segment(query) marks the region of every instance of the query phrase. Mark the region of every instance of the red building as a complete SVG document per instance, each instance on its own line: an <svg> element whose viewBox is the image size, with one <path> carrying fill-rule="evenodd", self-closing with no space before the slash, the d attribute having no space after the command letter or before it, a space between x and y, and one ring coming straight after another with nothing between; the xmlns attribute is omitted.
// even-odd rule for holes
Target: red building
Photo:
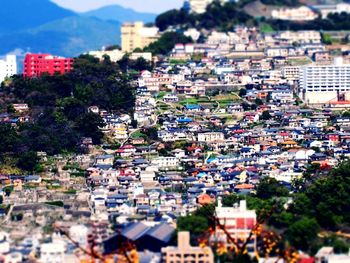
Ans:
<svg viewBox="0 0 350 263"><path fill-rule="evenodd" d="M71 58L56 57L49 54L26 54L24 62L24 73L23 73L25 77L36 77L40 76L45 73L52 75L56 73L60 74L64 74L68 72L72 69L72 65L74 60Z"/></svg>
<svg viewBox="0 0 350 263"><path fill-rule="evenodd" d="M243 242L247 242L247 249L249 253L254 253L256 250L256 234L251 234L257 223L257 216L255 210L247 210L246 200L241 200L239 204L233 207L223 207L221 197L218 197L218 205L215 209L216 216L221 225L225 228L226 232L222 230L221 226L216 228L215 235L215 239L225 242L228 246L232 246L227 235L228 234L239 243Z"/></svg>

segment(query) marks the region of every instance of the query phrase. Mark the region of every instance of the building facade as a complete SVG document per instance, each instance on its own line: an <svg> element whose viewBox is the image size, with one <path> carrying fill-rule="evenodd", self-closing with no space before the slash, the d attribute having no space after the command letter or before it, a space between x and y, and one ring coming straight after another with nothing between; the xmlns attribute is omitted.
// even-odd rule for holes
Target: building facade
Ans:
<svg viewBox="0 0 350 263"><path fill-rule="evenodd" d="M295 42L302 43L321 43L321 35L319 31L309 30L303 30L301 31L283 31L281 32L276 36L277 38L286 40L291 43Z"/></svg>
<svg viewBox="0 0 350 263"><path fill-rule="evenodd" d="M63 74L67 73L71 71L74 60L71 58L58 57L47 54L26 54L24 61L24 69L23 73L25 77L39 77L46 73L51 75L58 74Z"/></svg>
<svg viewBox="0 0 350 263"><path fill-rule="evenodd" d="M201 142L211 142L224 141L225 138L223 133L219 132L209 132L205 133L199 133L198 136L198 141Z"/></svg>
<svg viewBox="0 0 350 263"><path fill-rule="evenodd" d="M272 11L271 16L275 19L287 20L292 21L308 21L316 19L318 16L318 14L310 8L305 6L300 6L302 7L292 8L285 8L277 9Z"/></svg>
<svg viewBox="0 0 350 263"><path fill-rule="evenodd" d="M298 66L286 66L282 68L282 77L288 80L292 81L297 80L299 79L300 71L300 67Z"/></svg>
<svg viewBox="0 0 350 263"><path fill-rule="evenodd" d="M337 60L333 65L311 66L305 66L300 69L299 82L299 89L300 97L307 103L311 104L344 102L346 101L350 101L350 64L343 64L341 60Z"/></svg>
<svg viewBox="0 0 350 263"><path fill-rule="evenodd" d="M189 8L187 8L191 13L195 13L200 14L207 12L206 11L207 6L214 2L214 0L188 0L187 2L186 0L184 6ZM222 4L229 1L230 0L220 0L220 1Z"/></svg>
<svg viewBox="0 0 350 263"><path fill-rule="evenodd" d="M16 74L17 74L17 69L16 56L14 55L7 55L5 59L1 60L0 61L0 83L6 79L4 78L10 77Z"/></svg>
<svg viewBox="0 0 350 263"><path fill-rule="evenodd" d="M227 236L222 228L223 227L227 232L230 236L238 242L246 242L257 223L257 218L255 210L248 210L245 200L240 201L239 206L233 207L223 207L222 204L221 198L218 199L218 205L215 209L216 215L219 222L222 227L217 226L215 237L217 240L221 240L229 245L229 241ZM247 249L249 253L254 253L256 250L256 237L253 233L251 237L248 241Z"/></svg>
<svg viewBox="0 0 350 263"><path fill-rule="evenodd" d="M184 263L214 263L214 258L213 253L210 247L192 247L190 244L190 232L178 232L178 247L168 247L162 248L162 262L167 263L175 263L179 262Z"/></svg>
<svg viewBox="0 0 350 263"><path fill-rule="evenodd" d="M142 49L152 43L158 40L160 35L157 27L145 27L143 22L136 22L134 23L123 23L121 30L121 37L122 51L127 52L133 52L137 48Z"/></svg>

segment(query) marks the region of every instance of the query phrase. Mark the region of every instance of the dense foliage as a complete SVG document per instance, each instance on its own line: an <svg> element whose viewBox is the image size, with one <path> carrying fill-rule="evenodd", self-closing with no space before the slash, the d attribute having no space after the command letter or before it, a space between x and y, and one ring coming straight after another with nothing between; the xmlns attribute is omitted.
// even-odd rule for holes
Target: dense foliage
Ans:
<svg viewBox="0 0 350 263"><path fill-rule="evenodd" d="M130 112L134 104L134 95L126 74L122 72L118 64L112 62L107 58L101 62L91 56L83 55L75 60L74 69L71 73L64 75L57 75L53 76L45 75L39 78L25 78L19 75L14 77L9 82L3 83L1 95L3 109L12 112L8 105L12 103L28 103L31 110L31 122L19 124L16 128L8 124L0 124L0 140L3 142L0 147L0 162L16 166L28 171L33 171L37 165L38 159L35 152L44 151L51 155L69 151L76 151L82 137L91 137L94 144L100 144L104 134L98 129L104 125L102 118L98 114L88 113L88 107L95 105L110 111L123 112Z"/></svg>
<svg viewBox="0 0 350 263"><path fill-rule="evenodd" d="M269 19L265 21L264 19L262 20L271 25L274 30L331 30L329 31L336 30L350 30L350 14L344 13L336 13L328 15L327 19L318 18L312 21L299 22L297 21L275 20Z"/></svg>
<svg viewBox="0 0 350 263"><path fill-rule="evenodd" d="M229 2L222 5L218 2L215 2L207 7L207 11L202 14L188 14L184 9L178 10L171 10L158 16L156 20L156 25L161 29L159 30L164 30L170 26L177 27L175 26L188 27L195 27L201 29L211 29L215 28L223 30L231 30L234 25L247 23L249 22L253 22L253 18L238 8L237 3Z"/></svg>
<svg viewBox="0 0 350 263"><path fill-rule="evenodd" d="M12 81L2 88L5 93L6 97L14 97L15 101L28 103L31 108L36 107L41 107L46 108L59 106L63 107L63 111L76 109L76 112L70 112L76 116L89 106L94 105L101 107L107 110L130 110L133 105L133 95L132 90L128 84L128 80L116 64L107 59L102 62L95 58L87 55L83 55L75 60L74 66L74 70L70 73L63 75L57 75L53 76L45 75L39 78L24 78L20 75L13 77Z"/></svg>
<svg viewBox="0 0 350 263"><path fill-rule="evenodd" d="M267 228L275 229L282 238L282 244L287 242L297 249L314 253L322 246L334 246L337 252L347 252L350 245L337 235L338 231L348 232L350 225L350 161L346 161L329 172L321 170L319 165L311 165L302 179L293 183L294 190L290 191L273 178L264 178L257 187L256 192L248 195L241 195L233 194L223 197L223 206L232 206L243 199L247 199L247 204L250 209L255 209L259 218L267 225ZM190 216L179 218L179 229L193 231L196 233L193 235L197 238L207 232L210 227L214 227L212 218L214 218L214 205L209 205L201 208Z"/></svg>
<svg viewBox="0 0 350 263"><path fill-rule="evenodd" d="M156 20L156 24L162 31L169 27L182 28L194 27L200 29L214 29L224 31L232 31L234 25L244 24L249 26L263 24L267 24L274 30L350 30L350 15L344 12L331 14L326 19L318 18L312 21L294 21L278 20L262 18L254 18L247 14L242 8L242 3L237 3L229 2L223 5L218 2L215 2L208 6L206 12L202 14L190 14L184 10L171 10L159 15ZM288 1L270 0L266 0L262 2L268 5L278 5L297 6L299 1L292 0ZM247 1L243 3L250 3Z"/></svg>
<svg viewBox="0 0 350 263"><path fill-rule="evenodd" d="M153 53L154 54L166 55L167 54L174 48L175 44L182 43L191 43L192 39L183 35L183 34L176 32L166 32L155 42L150 44L149 46L144 49L144 51Z"/></svg>
<svg viewBox="0 0 350 263"><path fill-rule="evenodd" d="M262 3L266 5L284 6L291 6L291 7L300 5L300 2L297 0L261 0Z"/></svg>
<svg viewBox="0 0 350 263"><path fill-rule="evenodd" d="M320 225L326 229L333 230L342 228L344 226L350 227L350 162L345 162L335 169L334 169L326 176L320 176L309 184L305 189L305 191L298 193L295 198L295 203L290 209L295 215L302 216L304 215L310 217L315 218Z"/></svg>

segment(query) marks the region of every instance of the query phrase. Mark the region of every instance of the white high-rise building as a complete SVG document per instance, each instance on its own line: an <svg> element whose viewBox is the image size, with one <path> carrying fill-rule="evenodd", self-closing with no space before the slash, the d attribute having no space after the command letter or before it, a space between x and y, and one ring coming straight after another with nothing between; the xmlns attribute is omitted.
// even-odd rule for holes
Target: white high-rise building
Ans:
<svg viewBox="0 0 350 263"><path fill-rule="evenodd" d="M301 67L300 69L299 84L299 90L300 96L306 103L313 104L335 103L340 102L350 101L350 64L342 64L342 58L337 58L333 65L317 65Z"/></svg>
<svg viewBox="0 0 350 263"><path fill-rule="evenodd" d="M5 59L1 60L0 61L0 83L4 81L6 77L9 77L14 75L17 74L17 69L16 56L14 55L7 55Z"/></svg>

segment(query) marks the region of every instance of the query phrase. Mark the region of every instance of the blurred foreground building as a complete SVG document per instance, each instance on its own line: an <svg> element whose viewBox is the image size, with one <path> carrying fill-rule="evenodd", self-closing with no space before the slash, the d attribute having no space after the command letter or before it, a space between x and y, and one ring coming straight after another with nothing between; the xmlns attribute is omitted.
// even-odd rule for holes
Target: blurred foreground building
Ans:
<svg viewBox="0 0 350 263"><path fill-rule="evenodd" d="M215 209L216 216L222 227L218 226L216 230L215 237L217 240L222 241L230 245L229 239L226 234L222 228L224 228L227 232L236 242L240 242L244 243L249 238L252 231L257 223L257 218L255 210L248 210L247 205L245 200L240 201L239 206L231 207L223 207L222 204L221 197L218 200L218 205ZM251 240L248 241L247 249L248 253L252 253L256 251L256 236L252 234Z"/></svg>
<svg viewBox="0 0 350 263"><path fill-rule="evenodd" d="M178 247L168 247L162 248L162 262L169 263L181 262L182 263L214 263L214 258L213 253L210 247L203 247L205 248L197 247L192 247L190 244L190 232L178 232Z"/></svg>

